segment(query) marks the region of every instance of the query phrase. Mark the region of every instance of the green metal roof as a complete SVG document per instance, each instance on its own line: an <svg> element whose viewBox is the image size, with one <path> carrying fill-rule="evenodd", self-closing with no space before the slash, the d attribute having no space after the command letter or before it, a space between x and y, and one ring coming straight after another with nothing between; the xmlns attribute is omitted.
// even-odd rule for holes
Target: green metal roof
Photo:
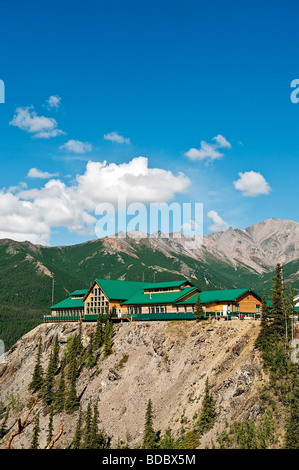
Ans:
<svg viewBox="0 0 299 470"><path fill-rule="evenodd" d="M108 298L113 300L127 300L138 291L142 288L142 290L153 285L154 284L142 282L129 281L117 280L101 279L97 278L95 280L99 285L102 289Z"/></svg>
<svg viewBox="0 0 299 470"><path fill-rule="evenodd" d="M198 296L200 296L200 302L204 304L205 303L215 302L219 301L220 302L222 301L227 302L236 300L239 297L249 291L253 292L248 288L243 289L239 289L219 290L203 291L194 295L193 297L185 301L176 303L184 305L189 304L195 304L197 300Z"/></svg>
<svg viewBox="0 0 299 470"><path fill-rule="evenodd" d="M141 289L126 301L122 302L122 305L131 305L154 304L167 304L175 302L187 294L193 291L197 290L197 288L193 286L194 287L188 287L182 290L173 292L145 293L143 293L143 289Z"/></svg>
<svg viewBox="0 0 299 470"><path fill-rule="evenodd" d="M185 283L188 282L190 282L185 279L181 279L183 280L175 281L164 282L154 283L150 283L148 288L160 288L175 287L179 287Z"/></svg>
<svg viewBox="0 0 299 470"><path fill-rule="evenodd" d="M82 290L76 290L70 293L69 295L72 296L85 296L85 295L88 291L88 289L84 289Z"/></svg>
<svg viewBox="0 0 299 470"><path fill-rule="evenodd" d="M61 309L84 308L84 303L82 298L74 299L73 299L70 297L67 298L50 307L52 310Z"/></svg>

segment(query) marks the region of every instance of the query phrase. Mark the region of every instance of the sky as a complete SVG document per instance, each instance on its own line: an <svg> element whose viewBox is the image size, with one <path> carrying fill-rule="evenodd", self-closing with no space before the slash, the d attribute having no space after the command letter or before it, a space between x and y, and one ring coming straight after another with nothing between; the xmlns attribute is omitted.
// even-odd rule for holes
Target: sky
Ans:
<svg viewBox="0 0 299 470"><path fill-rule="evenodd" d="M46 245L69 245L95 239L103 233L98 228L103 204L116 206L121 197L129 204L141 204L148 209L154 203L203 205L203 234L229 228L244 228L270 218L292 219L299 222L297 206L298 195L299 117L299 77L298 54L299 32L297 22L299 6L297 1L153 0L149 1L91 0L0 0L0 103L2 82L6 101L0 105L0 237ZM116 229L128 228L116 225Z"/></svg>

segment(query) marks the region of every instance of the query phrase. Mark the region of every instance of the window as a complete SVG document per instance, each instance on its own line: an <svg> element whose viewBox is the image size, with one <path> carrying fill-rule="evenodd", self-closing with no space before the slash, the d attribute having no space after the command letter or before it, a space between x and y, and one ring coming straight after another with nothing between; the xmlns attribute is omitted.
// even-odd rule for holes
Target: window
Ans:
<svg viewBox="0 0 299 470"><path fill-rule="evenodd" d="M256 313L259 314L260 314L260 305L258 305L260 304L256 305Z"/></svg>
<svg viewBox="0 0 299 470"><path fill-rule="evenodd" d="M240 313L240 305L238 304L236 304L235 309L236 313Z"/></svg>

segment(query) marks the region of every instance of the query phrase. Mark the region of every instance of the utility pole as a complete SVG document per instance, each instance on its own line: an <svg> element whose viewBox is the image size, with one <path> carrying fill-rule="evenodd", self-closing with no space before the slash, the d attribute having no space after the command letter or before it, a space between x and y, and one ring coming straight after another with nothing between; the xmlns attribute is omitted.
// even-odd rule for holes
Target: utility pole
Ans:
<svg viewBox="0 0 299 470"><path fill-rule="evenodd" d="M55 281L53 276L52 283L52 307L54 304L54 287Z"/></svg>

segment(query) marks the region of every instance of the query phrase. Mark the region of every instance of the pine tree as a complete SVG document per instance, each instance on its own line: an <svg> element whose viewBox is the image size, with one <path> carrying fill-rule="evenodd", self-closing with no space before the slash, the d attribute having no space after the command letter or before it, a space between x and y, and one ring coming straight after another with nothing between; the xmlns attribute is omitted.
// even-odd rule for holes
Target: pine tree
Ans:
<svg viewBox="0 0 299 470"><path fill-rule="evenodd" d="M260 331L255 343L256 347L258 347L264 350L268 349L267 348L269 337L268 338L269 330L269 326L270 310L265 297L264 295L262 299L261 312L261 316Z"/></svg>
<svg viewBox="0 0 299 470"><path fill-rule="evenodd" d="M154 431L153 422L153 418L152 403L151 399L149 399L147 405L145 419L145 423L143 435L143 439L142 448L145 449L155 449L159 447L159 440L158 433Z"/></svg>
<svg viewBox="0 0 299 470"><path fill-rule="evenodd" d="M272 302L271 314L272 320L272 331L279 339L283 339L285 328L285 295L283 281L283 269L281 265L277 263L276 268L276 273L273 279Z"/></svg>
<svg viewBox="0 0 299 470"><path fill-rule="evenodd" d="M43 384L43 369L41 363L41 338L40 338L38 346L38 350L36 359L36 363L34 369L32 379L28 387L28 389L34 393L38 391L42 388Z"/></svg>
<svg viewBox="0 0 299 470"><path fill-rule="evenodd" d="M108 319L106 322L105 326L104 335L104 357L106 357L112 354L113 338L113 333L114 335L113 328L113 323L112 321Z"/></svg>
<svg viewBox="0 0 299 470"><path fill-rule="evenodd" d="M51 441L53 437L53 421L54 413L53 406L50 407L49 418L48 430L47 437L47 444L45 445L48 445Z"/></svg>
<svg viewBox="0 0 299 470"><path fill-rule="evenodd" d="M91 402L89 402L87 407L85 419L85 425L84 429L83 438L82 448L85 449L91 449L92 435L92 409Z"/></svg>
<svg viewBox="0 0 299 470"><path fill-rule="evenodd" d="M78 343L75 336L74 338L69 353L69 362L67 371L68 389L66 396L64 407L67 413L71 413L75 411L79 408L79 400L77 396L76 387L76 380L78 376L77 353L77 349Z"/></svg>
<svg viewBox="0 0 299 470"><path fill-rule="evenodd" d="M39 444L38 441L40 432L39 417L39 412L38 412L35 417L35 423L33 431L32 439L30 449L37 449L39 448Z"/></svg>
<svg viewBox="0 0 299 470"><path fill-rule="evenodd" d="M8 431L7 428L7 422L9 414L9 409L8 409L5 414L3 418L3 420L0 427L0 439L5 436Z"/></svg>
<svg viewBox="0 0 299 470"><path fill-rule="evenodd" d="M52 402L54 398L54 374L56 369L54 369L54 353L52 352L50 356L50 357L43 385L42 394L42 398L43 402L48 404L52 403Z"/></svg>
<svg viewBox="0 0 299 470"><path fill-rule="evenodd" d="M103 344L103 313L101 308L101 313L99 314L97 318L96 329L94 337L93 347L96 352Z"/></svg>
<svg viewBox="0 0 299 470"><path fill-rule="evenodd" d="M299 449L299 386L298 365L293 363L293 368L291 380L291 391L289 395L289 413L286 422L285 430L286 428L284 443L284 447L287 449Z"/></svg>
<svg viewBox="0 0 299 470"><path fill-rule="evenodd" d="M63 360L61 364L60 376L57 390L55 394L54 403L54 407L56 412L60 412L64 410L65 398L65 392L66 388L65 379L65 360Z"/></svg>
<svg viewBox="0 0 299 470"><path fill-rule="evenodd" d="M204 318L204 310L202 305L200 301L200 296L199 294L195 305L195 316L197 322L203 318Z"/></svg>
<svg viewBox="0 0 299 470"><path fill-rule="evenodd" d="M72 448L74 449L78 449L81 447L82 431L82 412L81 407L80 405L79 412L76 427L75 433L72 442Z"/></svg>
<svg viewBox="0 0 299 470"><path fill-rule="evenodd" d="M196 429L199 434L202 435L212 429L214 425L216 418L216 412L214 400L210 394L210 389L207 377L205 385L205 389L201 413L199 418L196 424Z"/></svg>

